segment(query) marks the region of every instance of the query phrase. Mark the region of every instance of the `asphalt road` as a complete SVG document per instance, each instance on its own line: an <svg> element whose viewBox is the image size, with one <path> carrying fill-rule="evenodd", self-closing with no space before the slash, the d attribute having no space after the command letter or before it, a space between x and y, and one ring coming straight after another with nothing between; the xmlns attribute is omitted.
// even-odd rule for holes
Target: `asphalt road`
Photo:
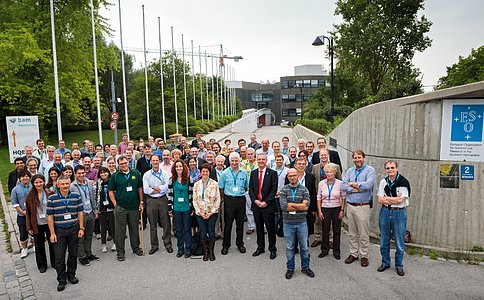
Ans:
<svg viewBox="0 0 484 300"><path fill-rule="evenodd" d="M338 261L330 255L321 259L316 257L321 251L317 248L311 248L311 268L316 273L316 278L309 278L300 272L300 258L296 257L296 273L291 280L285 280L285 238L277 238L278 257L270 261L268 252L256 258L250 256L256 248L255 234L243 237L247 248L247 254L240 254L234 246L225 257L220 254L221 240L216 243L216 262L205 262L198 258L176 258L175 253L168 254L164 249L150 256L139 257L128 252L125 262L117 262L115 252L101 253L100 240L93 240L93 253L101 258L99 262L92 262L90 266L78 266L77 275L80 281L77 285L68 284L63 292L56 292L56 272L50 267L45 274L40 274L36 268L34 255L30 254L26 259L27 264L37 299L130 299L134 298L151 299L282 299L314 299L326 296L339 299L484 299L484 267L437 260L416 256L405 256L405 277L399 277L393 267L382 273L375 271L380 264L379 245L371 245L370 254L370 265L366 268L361 267L358 261L350 265L343 264L349 249L347 235L342 236L342 260ZM149 250L149 232L145 232L146 254ZM161 227L158 231L161 238ZM175 237L171 240L176 244Z"/></svg>

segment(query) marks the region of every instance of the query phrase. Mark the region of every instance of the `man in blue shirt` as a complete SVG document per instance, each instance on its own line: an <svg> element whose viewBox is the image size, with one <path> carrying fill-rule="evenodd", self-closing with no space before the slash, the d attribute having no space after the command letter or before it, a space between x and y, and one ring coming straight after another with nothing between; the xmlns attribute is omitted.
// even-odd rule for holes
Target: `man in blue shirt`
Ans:
<svg viewBox="0 0 484 300"><path fill-rule="evenodd" d="M240 158L239 153L233 152L229 155L230 167L223 171L219 183L219 187L221 191L221 196L224 197L224 207L225 221L224 236L221 254L226 255L231 245L231 237L232 225L235 218L236 224L236 244L240 253L245 253L246 251L243 240L243 235L244 217L246 213L246 203L245 192L248 187L249 182L247 172L239 168Z"/></svg>
<svg viewBox="0 0 484 300"><path fill-rule="evenodd" d="M372 199L373 188L376 181L375 169L365 163L365 153L361 150L357 150L352 153L353 161L355 166L348 169L343 179L343 190L346 192L348 225L350 240L350 254L345 261L346 264L350 264L359 258L361 259L361 266L366 268L369 264L369 223L370 203Z"/></svg>

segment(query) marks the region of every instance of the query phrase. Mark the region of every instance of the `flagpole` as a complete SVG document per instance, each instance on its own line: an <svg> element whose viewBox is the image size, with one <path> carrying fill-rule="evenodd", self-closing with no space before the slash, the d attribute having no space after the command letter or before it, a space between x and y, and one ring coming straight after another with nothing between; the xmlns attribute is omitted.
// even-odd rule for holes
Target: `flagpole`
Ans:
<svg viewBox="0 0 484 300"><path fill-rule="evenodd" d="M143 39L144 53L145 81L145 92L146 102L147 122L147 127L148 139L151 135L150 126L149 103L148 82L148 76L147 69L148 69L146 56L147 50L146 52L146 47L145 26L145 22L144 5L142 5L143 19Z"/></svg>
<svg viewBox="0 0 484 300"><path fill-rule="evenodd" d="M61 115L60 106L59 88L58 75L57 63L56 46L55 32L54 13L54 7L53 0L50 0L51 27L52 39L53 57L54 79L55 90L56 108L57 118L58 138L59 140L63 140L62 133Z"/></svg>
<svg viewBox="0 0 484 300"><path fill-rule="evenodd" d="M211 84L212 102L212 120L215 121L215 106L214 89L214 59L212 55L211 58Z"/></svg>
<svg viewBox="0 0 484 300"><path fill-rule="evenodd" d="M201 48L199 45L199 68L200 86L200 93L201 99L200 97L201 109L201 117L202 123L204 122L203 111L203 94L202 79L202 75L201 58Z"/></svg>
<svg viewBox="0 0 484 300"><path fill-rule="evenodd" d="M216 72L216 91L217 107L217 111L218 119L222 118L221 117L220 112L220 105L221 103L219 93L219 69L220 69L218 64L216 61L216 67L217 65Z"/></svg>
<svg viewBox="0 0 484 300"><path fill-rule="evenodd" d="M102 123L100 107L99 82L98 78L97 59L96 38L95 32L94 19L94 7L93 2L94 1L90 0L91 11L92 31L93 45L94 67L95 78L96 98L97 109L98 119L99 143L103 146L102 126Z"/></svg>
<svg viewBox="0 0 484 300"><path fill-rule="evenodd" d="M129 127L128 114L127 95L126 86L125 65L124 54L123 40L121 14L121 5L120 0L118 0L119 16L120 37L121 53L122 76L123 84L124 109L125 111L126 134L128 135L128 139L130 139Z"/></svg>
<svg viewBox="0 0 484 300"><path fill-rule="evenodd" d="M207 58L207 54L206 49L204 53L205 65L205 83L206 91L207 109L207 121L210 121L210 108L209 99L208 82L208 69Z"/></svg>
<svg viewBox="0 0 484 300"><path fill-rule="evenodd" d="M184 37L182 33L182 51L183 69L183 73L184 91L185 109L186 127L186 135L188 138L189 132L188 126L189 128L188 119L188 107L187 100L186 81L186 77L185 60L184 41Z"/></svg>
<svg viewBox="0 0 484 300"><path fill-rule="evenodd" d="M177 135L179 133L178 126L178 119L177 104L177 100L176 81L176 70L175 59L176 57L174 47L173 27L172 25L171 27L171 31L172 51L172 60L173 74L174 94L175 114L176 127L176 131Z"/></svg>
<svg viewBox="0 0 484 300"><path fill-rule="evenodd" d="M159 40L159 51L160 71L161 92L162 108L162 117L164 141L166 142L166 128L165 113L165 109L164 88L164 79L162 55L161 34L161 24L160 17L158 17Z"/></svg>
<svg viewBox="0 0 484 300"><path fill-rule="evenodd" d="M196 100L195 81L195 74L194 67L195 69L194 62L194 53L193 40L191 40L191 47L192 63L191 67L192 71L192 89L193 99L194 113L194 117L196 121L196 116L197 112L196 107Z"/></svg>

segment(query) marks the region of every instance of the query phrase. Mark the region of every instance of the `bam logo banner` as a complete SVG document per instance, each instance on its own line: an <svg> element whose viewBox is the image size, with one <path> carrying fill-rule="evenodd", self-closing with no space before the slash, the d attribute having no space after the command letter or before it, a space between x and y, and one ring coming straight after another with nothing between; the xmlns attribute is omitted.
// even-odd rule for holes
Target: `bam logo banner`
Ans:
<svg viewBox="0 0 484 300"><path fill-rule="evenodd" d="M6 117L7 132L8 138L10 161L12 164L16 157L24 156L24 150L25 146L30 145L35 148L36 146L36 141L39 137L38 116L17 116L15 117Z"/></svg>
<svg viewBox="0 0 484 300"><path fill-rule="evenodd" d="M464 161L475 161L477 162L484 161L483 132L484 110L484 99L464 99L460 100L444 100L443 103L440 160Z"/></svg>

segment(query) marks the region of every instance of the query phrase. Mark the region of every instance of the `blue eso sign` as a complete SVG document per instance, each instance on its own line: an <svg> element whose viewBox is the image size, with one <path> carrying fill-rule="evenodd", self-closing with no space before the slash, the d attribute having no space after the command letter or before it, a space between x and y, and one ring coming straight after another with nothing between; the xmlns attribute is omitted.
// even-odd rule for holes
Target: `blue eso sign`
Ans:
<svg viewBox="0 0 484 300"><path fill-rule="evenodd" d="M453 105L452 110L452 116L451 139L452 142L482 142L483 124L484 105Z"/></svg>
<svg viewBox="0 0 484 300"><path fill-rule="evenodd" d="M472 165L461 165L461 180L474 180L474 166Z"/></svg>

